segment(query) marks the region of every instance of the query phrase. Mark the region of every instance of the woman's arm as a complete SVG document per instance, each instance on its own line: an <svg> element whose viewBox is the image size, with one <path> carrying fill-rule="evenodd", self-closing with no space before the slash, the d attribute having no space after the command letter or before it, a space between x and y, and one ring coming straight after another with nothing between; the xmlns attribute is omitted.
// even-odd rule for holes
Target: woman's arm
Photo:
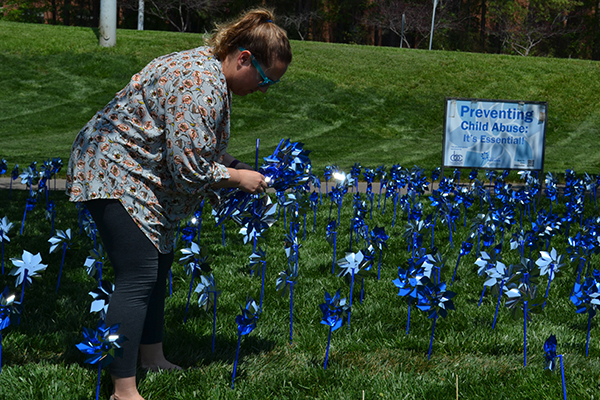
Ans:
<svg viewBox="0 0 600 400"><path fill-rule="evenodd" d="M227 168L230 178L228 179L222 179L210 186L214 189L233 187L241 189L243 191L254 194L261 193L265 191L268 186L265 181L265 177L258 172L252 170L229 168Z"/></svg>
<svg viewBox="0 0 600 400"><path fill-rule="evenodd" d="M234 157L229 154L230 153L225 153L223 159L223 165L224 165L229 168L251 170L252 168L251 166L238 160Z"/></svg>

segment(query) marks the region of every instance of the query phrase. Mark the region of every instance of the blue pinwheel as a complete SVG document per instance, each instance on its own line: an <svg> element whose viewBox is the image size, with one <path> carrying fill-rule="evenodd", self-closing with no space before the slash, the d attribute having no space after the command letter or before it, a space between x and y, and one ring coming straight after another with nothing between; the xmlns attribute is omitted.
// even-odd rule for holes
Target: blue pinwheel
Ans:
<svg viewBox="0 0 600 400"><path fill-rule="evenodd" d="M8 165L6 159L0 159L0 176L4 175L7 171L8 169Z"/></svg>
<svg viewBox="0 0 600 400"><path fill-rule="evenodd" d="M327 364L331 338L331 333L341 327L345 321L345 319L349 316L350 306L346 304L346 298L341 298L340 291L339 288L333 297L325 290L325 302L319 305L319 307L323 315L320 323L329 326L328 340L324 364L324 369L327 369Z"/></svg>
<svg viewBox="0 0 600 400"><path fill-rule="evenodd" d="M531 316L532 313L540 312L543 300L538 297L537 292L537 287L525 281L521 281L519 284L512 282L504 286L504 293L507 298L505 305L511 312L513 318L517 318L521 313L523 316L524 338L524 366L527 366L527 323Z"/></svg>
<svg viewBox="0 0 600 400"><path fill-rule="evenodd" d="M240 345L242 336L251 333L256 328L256 324L261 312L261 310L253 299L248 296L244 307L240 305L241 313L240 315L236 316L236 322L238 325L238 339L232 379L232 390L234 386L239 353Z"/></svg>
<svg viewBox="0 0 600 400"><path fill-rule="evenodd" d="M408 309L406 335L409 335L411 309L412 303L416 301L418 296L417 297L418 288L425 283L422 279L426 278L423 268L418 268L415 264L422 263L422 258L415 263L413 259L409 259L408 269L405 269L398 267L398 278L393 280L394 285L399 289L398 296L405 297L408 303Z"/></svg>
<svg viewBox="0 0 600 400"><path fill-rule="evenodd" d="M460 262L461 257L470 253L473 247L473 242L472 244L473 237L472 233L467 240L463 241L456 264L453 274L451 284L452 285L454 280L456 276L457 269Z"/></svg>
<svg viewBox="0 0 600 400"><path fill-rule="evenodd" d="M4 274L4 242L10 242L10 237L9 239L8 233L12 228L14 224L10 222L6 216L0 220L0 234L1 256L1 266L2 274Z"/></svg>
<svg viewBox="0 0 600 400"><path fill-rule="evenodd" d="M386 233L384 227L375 227L371 232L371 242L379 251L379 256L378 271L377 278L379 281L380 277L381 265L382 251L384 247L387 249L387 241L389 237Z"/></svg>
<svg viewBox="0 0 600 400"><path fill-rule="evenodd" d="M337 233L337 227L338 225L336 220L330 220L326 228L326 239L329 244L333 246L333 257L332 274L336 273L335 272L336 256Z"/></svg>
<svg viewBox="0 0 600 400"><path fill-rule="evenodd" d="M455 295L454 292L446 290L446 283L442 282L435 284L428 278L426 277L422 279L422 284L417 290L417 300L416 304L417 308L428 313L428 318L433 319L432 330L428 354L428 361L430 357L436 322L440 316L446 318L448 310L454 310L455 308L452 299Z"/></svg>
<svg viewBox="0 0 600 400"><path fill-rule="evenodd" d="M0 293L0 371L1 373L2 360L1 362L2 348L2 330L9 326L11 322L10 318L14 315L18 315L20 312L20 303L15 301L15 295L9 294L8 287L4 287L6 288Z"/></svg>
<svg viewBox="0 0 600 400"><path fill-rule="evenodd" d="M194 291L199 294L198 302L198 306L206 311L210 308L211 298L211 293L213 296L212 306L213 308L213 325L212 348L213 354L215 350L216 324L217 296L222 292L217 288L214 276L211 272L210 275L204 274L200 276L200 282Z"/></svg>
<svg viewBox="0 0 600 400"><path fill-rule="evenodd" d="M111 297L114 290L114 284L113 284L105 280L100 283L98 287L88 293L91 296L93 300L90 307L90 313L94 313L96 312L100 313L100 319L105 319Z"/></svg>
<svg viewBox="0 0 600 400"><path fill-rule="evenodd" d="M98 375L96 393L96 400L98 400L99 394L101 370L112 362L115 357L121 357L123 351L121 344L128 339L123 336L117 334L119 324L106 327L104 320L100 320L96 330L89 329L85 327L83 329L84 341L75 346L82 352L87 355L85 363L94 364L98 364Z"/></svg>
<svg viewBox="0 0 600 400"><path fill-rule="evenodd" d="M52 253L58 249L62 243L62 256L57 285L56 291L58 291L59 286L63 268L66 251L72 244L72 239L71 230L69 227L66 231L58 230L55 236L51 237L48 241L51 245L50 248L49 253Z"/></svg>
<svg viewBox="0 0 600 400"><path fill-rule="evenodd" d="M409 219L405 226L404 231L402 235L407 241L408 245L408 251L412 253L412 257L415 258L415 253L422 245L423 240L423 236L422 232L426 229L425 221L421 220L415 220Z"/></svg>
<svg viewBox="0 0 600 400"><path fill-rule="evenodd" d="M363 171L363 176L367 185L366 192L367 199L369 200L371 205L370 212L370 219L372 219L373 203L374 193L373 195L372 186L373 181L375 178L375 171L371 168L365 168L364 173Z"/></svg>
<svg viewBox="0 0 600 400"><path fill-rule="evenodd" d="M569 297L573 304L577 307L576 312L580 314L587 313L588 315L588 324L586 350L586 358L589 353L589 344L591 325L591 319L596 315L597 311L600 307L600 271L594 270L593 276L589 276L584 279L582 283L576 282L574 287L573 294Z"/></svg>
<svg viewBox="0 0 600 400"><path fill-rule="evenodd" d="M563 392L563 399L566 400L567 399L564 373L563 359L563 355L557 355L557 341L555 335L551 334L545 342L543 347L545 354L545 370L548 370L552 372L556 371L556 360L558 359L560 362L560 366L562 382Z"/></svg>
<svg viewBox="0 0 600 400"><path fill-rule="evenodd" d="M184 324L187 320L187 313L192 292L194 279L196 275L200 275L202 271L210 271L210 267L209 265L210 259L205 248L200 248L194 241L190 248L185 248L181 250L182 256L179 260L181 262L185 262L185 268L188 275L191 275L191 279L184 317Z"/></svg>

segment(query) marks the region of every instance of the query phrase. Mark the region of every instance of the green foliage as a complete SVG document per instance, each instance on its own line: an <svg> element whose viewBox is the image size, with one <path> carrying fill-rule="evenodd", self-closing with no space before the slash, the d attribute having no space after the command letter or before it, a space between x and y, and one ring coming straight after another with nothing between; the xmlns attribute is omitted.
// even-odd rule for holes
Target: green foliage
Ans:
<svg viewBox="0 0 600 400"><path fill-rule="evenodd" d="M448 97L468 97L549 102L545 170L560 172L567 168L594 173L600 171L600 156L579 149L594 147L599 133L600 80L590 78L600 74L600 64L591 61L516 57L453 52L427 51L307 42L292 42L294 59L282 81L264 95L260 93L233 99L231 152L243 160L254 160L255 139L261 138L261 156L267 155L283 137L303 142L311 149L314 170L319 174L326 165L334 163L347 171L357 161L364 165L399 164L409 167L416 164L429 170L439 166L441 155L444 99ZM50 157L61 157L66 163L72 143L79 129L129 81L130 77L156 56L201 45L204 39L200 35L163 32L119 30L116 48L99 48L94 29L0 22L0 83L5 90L0 99L0 157L7 159L11 167L16 163L24 165Z"/></svg>

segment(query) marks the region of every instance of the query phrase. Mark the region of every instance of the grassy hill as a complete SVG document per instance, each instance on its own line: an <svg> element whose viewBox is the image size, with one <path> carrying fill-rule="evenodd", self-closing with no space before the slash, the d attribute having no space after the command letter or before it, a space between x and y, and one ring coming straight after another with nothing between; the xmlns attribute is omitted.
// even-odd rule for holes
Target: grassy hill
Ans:
<svg viewBox="0 0 600 400"><path fill-rule="evenodd" d="M600 153L583 151L593 146L600 133L600 63L582 60L535 58L304 42L293 42L294 60L283 80L265 95L258 93L242 98L234 97L230 151L245 160L253 160L255 138L261 138L261 156L269 154L282 137L304 142L317 171L331 163L347 170L356 162L369 166L398 164L409 167L415 164L430 170L441 164L444 97L466 97L549 102L549 110L545 170L561 172L567 168L594 173L600 172ZM203 40L201 35L164 32L118 30L117 47L108 49L98 47L96 32L88 28L22 24L0 21L0 83L3 89L0 100L0 157L22 165L52 157L68 158L70 147L78 130L126 84L131 76L156 56L201 45Z"/></svg>

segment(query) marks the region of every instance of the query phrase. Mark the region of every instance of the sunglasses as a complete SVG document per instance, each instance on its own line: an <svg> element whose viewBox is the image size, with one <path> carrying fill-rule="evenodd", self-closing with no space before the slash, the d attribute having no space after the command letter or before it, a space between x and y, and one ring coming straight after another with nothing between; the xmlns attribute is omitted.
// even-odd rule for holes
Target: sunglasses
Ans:
<svg viewBox="0 0 600 400"><path fill-rule="evenodd" d="M251 59L252 63L259 73L262 79L262 80L258 85L259 87L263 87L273 85L280 81L278 80L274 81L267 77L266 75L260 66L258 62L252 53L250 51L251 57ZM240 52L241 51L245 51L248 50L242 47L239 47Z"/></svg>

